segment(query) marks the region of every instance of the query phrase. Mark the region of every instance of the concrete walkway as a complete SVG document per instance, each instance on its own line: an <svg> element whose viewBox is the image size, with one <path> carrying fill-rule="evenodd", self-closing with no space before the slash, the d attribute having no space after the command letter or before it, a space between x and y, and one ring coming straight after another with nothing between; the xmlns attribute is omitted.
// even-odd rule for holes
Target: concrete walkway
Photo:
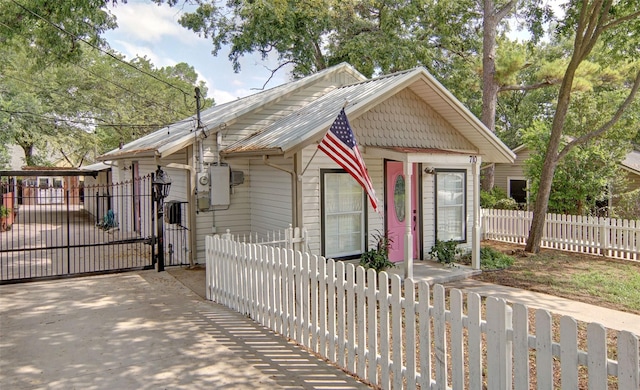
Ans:
<svg viewBox="0 0 640 390"><path fill-rule="evenodd" d="M239 314L217 304L205 301L167 272L143 271L143 272L0 286L0 387L4 389L245 389L363 389L367 386ZM194 270L189 277L199 277Z"/></svg>
<svg viewBox="0 0 640 390"><path fill-rule="evenodd" d="M640 336L640 316L625 312L605 308L546 294L499 285L492 284L470 279L457 281L445 284L447 288L457 288L465 292L473 292L483 296L491 296L504 299L509 302L523 304L530 308L544 309L557 314L569 316L579 321L599 323L606 328L617 330L625 330Z"/></svg>

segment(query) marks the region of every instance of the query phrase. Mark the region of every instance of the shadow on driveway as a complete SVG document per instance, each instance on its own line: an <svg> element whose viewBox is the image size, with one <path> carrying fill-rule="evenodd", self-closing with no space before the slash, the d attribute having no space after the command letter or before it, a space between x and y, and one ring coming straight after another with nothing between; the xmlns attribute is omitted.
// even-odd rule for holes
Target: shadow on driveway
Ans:
<svg viewBox="0 0 640 390"><path fill-rule="evenodd" d="M222 306L202 299L166 272L143 271L133 273L0 286L0 383L6 388L149 389L167 388L178 389L314 389L319 388L346 389L369 388L351 377L260 326L247 318Z"/></svg>

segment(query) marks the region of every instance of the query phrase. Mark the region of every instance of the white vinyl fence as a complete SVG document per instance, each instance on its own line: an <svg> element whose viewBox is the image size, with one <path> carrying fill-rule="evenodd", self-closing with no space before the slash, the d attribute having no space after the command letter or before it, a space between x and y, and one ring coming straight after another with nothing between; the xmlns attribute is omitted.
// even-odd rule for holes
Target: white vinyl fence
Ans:
<svg viewBox="0 0 640 390"><path fill-rule="evenodd" d="M304 346L348 371L384 389L445 389L449 387L456 389L529 389L534 382L539 389L561 388L574 389L579 387L579 379L587 375L588 388L605 389L610 385L623 389L638 389L640 385L639 337L625 330L617 333L617 361L607 356L607 333L600 324L588 324L587 353L578 347L578 329L576 321L569 317L561 317L558 336L554 332L551 314L543 309L535 311L535 324L530 324L527 307L517 304L510 306L502 299L488 298L484 304L479 294L471 293L464 299L461 290L451 290L448 301L443 286L437 285L431 290L427 282L402 281L398 275L391 275L305 253L262 245L242 243L216 237L207 237L207 298L245 314L266 327ZM530 367L535 367L535 378L530 375ZM531 333L530 326L535 326L535 333Z"/></svg>
<svg viewBox="0 0 640 390"><path fill-rule="evenodd" d="M223 239L252 244L259 244L272 246L280 248L291 249L296 249L295 244L305 244L308 233L306 228L293 228L291 223L287 229L275 231L269 231L263 234L254 233L233 235L228 228L225 234L221 235Z"/></svg>
<svg viewBox="0 0 640 390"><path fill-rule="evenodd" d="M629 220L572 215L547 214L541 246L547 248L598 255L614 258L629 260L640 260L640 220ZM493 240L521 244L525 244L528 236L533 216L533 212L510 210L482 209L482 218L483 238Z"/></svg>

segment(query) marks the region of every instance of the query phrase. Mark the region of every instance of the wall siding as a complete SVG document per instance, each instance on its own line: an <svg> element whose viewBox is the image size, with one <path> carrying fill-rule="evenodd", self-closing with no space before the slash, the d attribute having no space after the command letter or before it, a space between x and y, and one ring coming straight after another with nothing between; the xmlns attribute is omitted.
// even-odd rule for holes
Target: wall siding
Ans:
<svg viewBox="0 0 640 390"><path fill-rule="evenodd" d="M262 161L256 160L252 160L250 166L253 178L251 188L251 231L260 235L270 232L287 228L292 222L292 186L290 174L265 165ZM283 159L272 159L271 162L279 166L289 169L293 169L291 160L286 161Z"/></svg>
<svg viewBox="0 0 640 390"><path fill-rule="evenodd" d="M525 177L525 161L529 158L530 154L529 150L525 149L517 154L515 162L512 164L495 164L494 177L494 185L497 187L502 189L506 192L508 189L508 178L521 177Z"/></svg>
<svg viewBox="0 0 640 390"><path fill-rule="evenodd" d="M393 146L423 148L436 148L448 150L476 150L476 147L467 140L427 104L411 91L404 90L376 106L352 122L354 129L358 129L358 140L362 145L377 146Z"/></svg>
<svg viewBox="0 0 640 390"><path fill-rule="evenodd" d="M303 224L308 230L308 247L311 253L316 254L320 254L321 250L321 236L320 169L339 169L339 166L322 152L318 152L309 165L302 179L303 207ZM379 207L380 213L376 213L371 206L369 201L367 200L368 209L367 216L368 223L367 228L370 235L377 231L384 232L384 219L383 221L384 210L383 167L382 160L369 158L364 153L363 157L380 203ZM305 148L302 152L302 167L307 166L316 149L315 145ZM368 241L369 247L373 244Z"/></svg>

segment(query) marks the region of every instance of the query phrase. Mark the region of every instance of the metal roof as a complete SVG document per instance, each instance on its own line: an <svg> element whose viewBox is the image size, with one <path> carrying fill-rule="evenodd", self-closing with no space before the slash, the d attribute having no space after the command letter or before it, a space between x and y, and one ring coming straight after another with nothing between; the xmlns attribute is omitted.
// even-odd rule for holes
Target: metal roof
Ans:
<svg viewBox="0 0 640 390"><path fill-rule="evenodd" d="M223 156L240 155L280 154L288 156L303 148L320 140L334 120L346 101L345 111L352 121L376 105L404 89L409 88L426 102L466 138L479 148L482 155L486 156L486 161L499 162L512 162L516 159L514 153L488 129L446 89L422 67L338 88L329 92L306 106L271 124L255 134L229 146L222 151Z"/></svg>
<svg viewBox="0 0 640 390"><path fill-rule="evenodd" d="M207 134L213 133L243 115L260 108L265 105L316 81L335 73L342 72L347 72L361 79L367 79L348 64L344 63L323 70L313 75L242 98L206 109L201 112L201 121ZM190 117L149 134L102 155L98 159L103 161L120 159L130 157L151 156L162 157L173 153L193 143L196 137L195 132L197 125L196 114Z"/></svg>
<svg viewBox="0 0 640 390"><path fill-rule="evenodd" d="M640 175L640 152L634 150L632 151L626 155L625 159L620 163L629 170L639 175Z"/></svg>

